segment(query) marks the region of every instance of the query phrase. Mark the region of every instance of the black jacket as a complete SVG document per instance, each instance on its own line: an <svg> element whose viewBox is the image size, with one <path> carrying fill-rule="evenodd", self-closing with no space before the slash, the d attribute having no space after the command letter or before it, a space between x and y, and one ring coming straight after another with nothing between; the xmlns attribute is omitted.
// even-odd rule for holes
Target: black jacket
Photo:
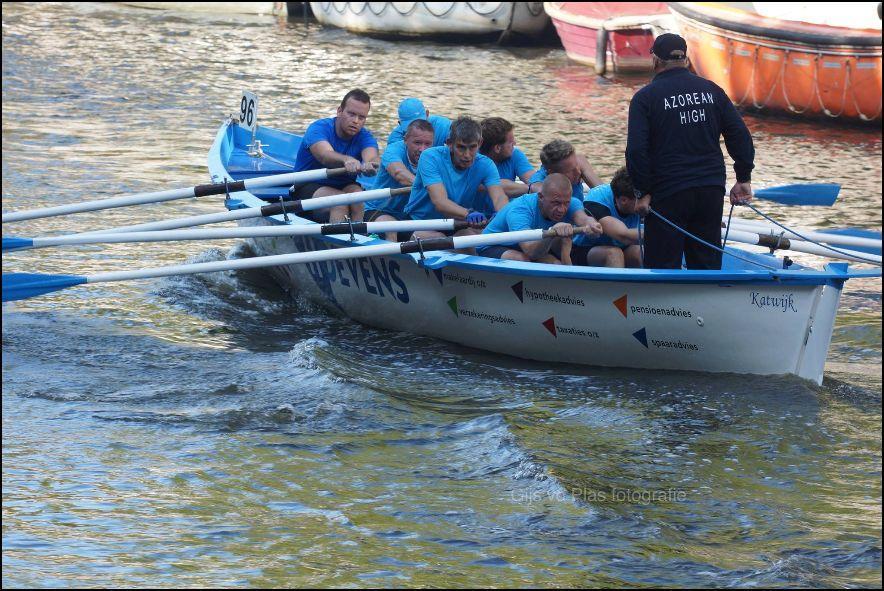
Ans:
<svg viewBox="0 0 884 591"><path fill-rule="evenodd" d="M723 133L727 150L734 160L734 169L738 182L749 182L754 164L754 148L751 136L741 117L723 90L714 83L692 73L684 67L658 73L651 82L636 93L630 103L626 155L627 168L636 191L642 195L650 193L655 201L685 189L704 186L726 186L725 166L719 138Z"/></svg>

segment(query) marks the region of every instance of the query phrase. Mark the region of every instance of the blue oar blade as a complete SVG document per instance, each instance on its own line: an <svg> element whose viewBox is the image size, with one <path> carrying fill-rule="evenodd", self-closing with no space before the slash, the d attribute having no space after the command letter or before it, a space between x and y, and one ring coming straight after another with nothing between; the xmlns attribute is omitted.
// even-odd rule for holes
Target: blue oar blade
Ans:
<svg viewBox="0 0 884 591"><path fill-rule="evenodd" d="M52 275L21 273L3 273L2 278L2 302L21 300L49 293L77 285L84 284L88 281L85 276L67 275Z"/></svg>
<svg viewBox="0 0 884 591"><path fill-rule="evenodd" d="M840 191L840 184L834 184L820 183L818 184L803 184L787 185L760 189L755 192L755 197L788 205L832 206Z"/></svg>
<svg viewBox="0 0 884 591"><path fill-rule="evenodd" d="M13 237L9 238L2 238L2 249L3 251L19 249L32 246L33 244L33 240L24 238L18 238Z"/></svg>
<svg viewBox="0 0 884 591"><path fill-rule="evenodd" d="M822 233L842 236L846 236L872 239L882 241L882 234L876 231L850 228L843 228L841 229L824 229L818 230ZM881 247L862 246L852 245L843 247L862 252L871 254L882 255Z"/></svg>

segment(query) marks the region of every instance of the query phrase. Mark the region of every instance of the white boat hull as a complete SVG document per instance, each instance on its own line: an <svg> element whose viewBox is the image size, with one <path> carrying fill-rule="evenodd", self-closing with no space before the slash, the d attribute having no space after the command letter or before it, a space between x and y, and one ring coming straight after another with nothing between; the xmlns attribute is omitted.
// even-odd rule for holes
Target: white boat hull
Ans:
<svg viewBox="0 0 884 591"><path fill-rule="evenodd" d="M425 36L484 35L510 33L532 37L541 35L549 21L540 2L311 2L310 6L316 19L322 24L339 27L357 33L382 35Z"/></svg>
<svg viewBox="0 0 884 591"><path fill-rule="evenodd" d="M783 286L664 284L522 276L448 265L435 271L419 266L412 256L401 256L274 267L271 272L281 285L329 309L370 326L425 335L480 349L534 360L616 367L763 374L793 374L820 383L841 290L835 286ZM251 241L259 256L326 249L329 239L286 237Z"/></svg>

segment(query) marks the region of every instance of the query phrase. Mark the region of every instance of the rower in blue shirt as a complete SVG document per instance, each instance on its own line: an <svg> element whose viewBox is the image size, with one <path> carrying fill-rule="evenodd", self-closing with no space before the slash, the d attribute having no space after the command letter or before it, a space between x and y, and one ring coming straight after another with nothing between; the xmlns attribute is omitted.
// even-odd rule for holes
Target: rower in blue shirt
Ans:
<svg viewBox="0 0 884 591"><path fill-rule="evenodd" d="M432 147L433 137L433 128L427 120L417 119L410 123L406 131L405 140L388 145L382 156L381 163L374 189L390 188L394 189L413 185L419 160L424 151ZM410 219L405 210L410 195L403 195L370 201L365 204L366 212L364 221L393 221ZM388 232L385 237L392 242L397 240L397 232ZM402 240L407 240L409 236L403 236Z"/></svg>
<svg viewBox="0 0 884 591"><path fill-rule="evenodd" d="M398 108L398 116L399 122L389 135L387 145L404 140L405 132L412 121L419 119L427 120L433 126L434 132L433 147L446 145L452 122L447 117L436 115L430 115L429 111L418 98L406 98L401 101Z"/></svg>
<svg viewBox="0 0 884 591"><path fill-rule="evenodd" d="M477 234L487 221L487 217L481 210L484 204L478 189L479 185L484 185L496 211L502 210L508 201L500 183L499 173L493 162L477 152L482 138L479 123L465 116L457 119L452 125L447 145L428 149L421 155L408 203L405 212L414 219L420 220L448 218L466 220L476 227L460 231L454 235ZM431 231L414 232L416 238L438 237L445 234Z"/></svg>
<svg viewBox="0 0 884 591"><path fill-rule="evenodd" d="M584 196L583 191L583 180L591 188L603 183L587 160L583 155L578 154L571 143L564 140L557 139L550 142L543 147L540 154L541 168L530 179L531 191L536 192L540 189L540 185L548 174L555 172L563 174L572 182L572 195L582 201Z"/></svg>
<svg viewBox="0 0 884 591"><path fill-rule="evenodd" d="M482 144L480 148L480 153L490 158L496 164L501 180L501 185L505 193L511 199L528 193L528 186L531 176L535 173L535 169L523 152L515 146L514 127L509 121L499 117L485 118L481 123L482 133ZM515 179L520 179L523 183L517 183Z"/></svg>
<svg viewBox="0 0 884 591"><path fill-rule="evenodd" d="M370 96L362 89L354 89L346 94L337 110L336 117L318 120L309 126L298 148L295 163L295 171L300 171L344 167L349 174L301 185L295 189L293 196L299 199L328 196L363 191L362 187L356 182L356 175L360 173L369 176L375 175L380 165L377 141L364 125L370 109ZM354 221L363 221L363 203L337 206L327 210L314 211L314 221L340 221L347 217Z"/></svg>
<svg viewBox="0 0 884 591"><path fill-rule="evenodd" d="M568 253L570 249L570 241L566 240L574 235L574 224L583 228L582 236L598 236L603 231L599 223L585 212L581 201L571 196L571 184L568 178L558 173L553 173L544 180L539 193L528 194L515 199L496 215L482 233L488 234L533 229L554 229L557 236L540 240L479 247L478 254L487 257L526 262L532 261L559 264L570 264Z"/></svg>
<svg viewBox="0 0 884 591"><path fill-rule="evenodd" d="M626 167L621 167L616 172L610 184L603 184L591 189L585 198L583 204L586 211L600 222L604 232L602 236L592 238L583 236L575 238L572 253L573 264L578 265L639 268L642 266L639 231L640 217L635 211L637 201Z"/></svg>
<svg viewBox="0 0 884 591"><path fill-rule="evenodd" d="M491 117L481 121L482 133L482 144L480 148L480 153L490 158L496 164L501 181L501 186L509 199L528 193L528 182L535 171L533 167L523 152L515 146L514 128L511 123L501 117ZM490 218L494 213L493 204L485 192L484 187L480 187L484 204L482 211ZM523 183L517 183L515 179L521 179Z"/></svg>

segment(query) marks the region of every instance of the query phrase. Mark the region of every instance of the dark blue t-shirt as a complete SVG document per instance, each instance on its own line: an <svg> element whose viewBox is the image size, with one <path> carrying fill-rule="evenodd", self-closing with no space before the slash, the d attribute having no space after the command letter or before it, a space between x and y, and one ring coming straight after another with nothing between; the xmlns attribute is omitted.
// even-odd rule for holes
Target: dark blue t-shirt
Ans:
<svg viewBox="0 0 884 591"><path fill-rule="evenodd" d="M707 186L726 186L725 164L720 145L720 137L724 135L727 150L734 160L734 168L738 182L750 182L754 156L754 148L751 136L741 117L724 91L714 83L692 73L683 67L657 73L652 82L637 92L630 103L626 155L628 171L635 189L643 194L651 194L655 201L685 189Z"/></svg>
<svg viewBox="0 0 884 591"><path fill-rule="evenodd" d="M362 161L362 150L372 147L378 149L378 144L369 130L362 128L357 135L348 140L339 137L335 130L335 117L315 121L308 128L298 149L295 164L295 172L327 168L314 157L308 148L321 141L329 142L335 152L347 155ZM356 182L356 175L341 175L316 182L321 185L340 188Z"/></svg>

